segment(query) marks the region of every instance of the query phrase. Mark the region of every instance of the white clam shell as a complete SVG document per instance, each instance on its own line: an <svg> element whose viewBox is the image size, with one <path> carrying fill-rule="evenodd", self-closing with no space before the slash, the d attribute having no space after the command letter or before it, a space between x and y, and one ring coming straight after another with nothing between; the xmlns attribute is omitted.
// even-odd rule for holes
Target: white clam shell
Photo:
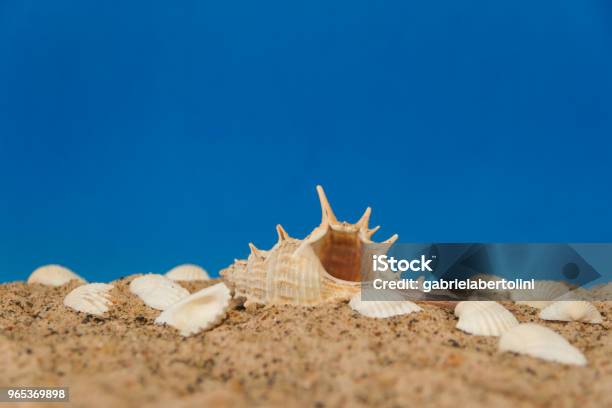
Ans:
<svg viewBox="0 0 612 408"><path fill-rule="evenodd" d="M113 287L113 285L101 283L91 283L76 288L69 293L64 299L63 304L67 307L77 311L93 315L100 316L107 312L111 303L109 292Z"/></svg>
<svg viewBox="0 0 612 408"><path fill-rule="evenodd" d="M540 318L544 320L561 321L575 321L598 324L603 322L603 319L600 313L594 305L585 301L557 301L540 311Z"/></svg>
<svg viewBox="0 0 612 408"><path fill-rule="evenodd" d="M556 281L545 280L541 281L535 281L535 286L533 290L512 290L510 296L517 304L526 305L535 308L542 309L552 304L555 300L568 293L570 289L566 284Z"/></svg>
<svg viewBox="0 0 612 408"><path fill-rule="evenodd" d="M38 283L49 286L60 286L65 284L72 280L77 280L83 282L87 281L69 269L60 265L51 264L49 265L42 266L33 271L27 280L27 284Z"/></svg>
<svg viewBox="0 0 612 408"><path fill-rule="evenodd" d="M180 301L160 314L160 315L155 321L156 324L167 324L179 330L181 336L189 336L204 330L208 330L221 322L225 316L227 312L231 298L230 290L224 283L220 283L201 290Z"/></svg>
<svg viewBox="0 0 612 408"><path fill-rule="evenodd" d="M497 302L489 301L464 301L458 303L454 312L459 319L456 327L465 332L476 335L487 336L498 336L515 326L519 324L514 315Z"/></svg>
<svg viewBox="0 0 612 408"><path fill-rule="evenodd" d="M582 352L573 346L563 337L554 331L543 326L532 323L520 324L502 334L499 344L499 350L503 352L513 352L526 355L545 360L566 364L570 364L583 366L588 363Z"/></svg>
<svg viewBox="0 0 612 408"><path fill-rule="evenodd" d="M394 316L408 314L422 310L418 305L405 299L400 293L389 290L384 290L377 293L377 298L385 300L362 300L361 292L354 295L349 302L349 306L354 310L367 317L374 318L388 318Z"/></svg>
<svg viewBox="0 0 612 408"><path fill-rule="evenodd" d="M208 274L204 269L199 266L192 264L183 264L175 267L168 271L165 275L168 278L174 281L200 281L209 280L210 278Z"/></svg>
<svg viewBox="0 0 612 408"><path fill-rule="evenodd" d="M131 292L139 297L149 307L159 310L164 310L183 299L189 296L189 292L177 283L159 274L148 274L137 278L132 281L129 286Z"/></svg>

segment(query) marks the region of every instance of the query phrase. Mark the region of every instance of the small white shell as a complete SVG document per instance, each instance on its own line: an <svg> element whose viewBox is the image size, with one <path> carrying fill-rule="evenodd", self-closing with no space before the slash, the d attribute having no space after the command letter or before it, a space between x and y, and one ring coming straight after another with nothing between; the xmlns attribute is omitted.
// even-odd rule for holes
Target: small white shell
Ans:
<svg viewBox="0 0 612 408"><path fill-rule="evenodd" d="M557 301L540 311L540 318L544 320L563 321L577 321L598 324L603 322L603 319L600 313L595 306L588 302L584 301Z"/></svg>
<svg viewBox="0 0 612 408"><path fill-rule="evenodd" d="M189 296L189 292L178 284L163 276L158 274L148 274L137 278L132 281L129 287L131 292L140 297L147 306L159 310L164 310L183 299Z"/></svg>
<svg viewBox="0 0 612 408"><path fill-rule="evenodd" d="M587 364L586 359L580 350L571 345L566 339L554 331L542 326L532 323L520 324L502 334L499 344L499 350L503 352L508 351L527 355L545 360L567 364L573 364L583 366Z"/></svg>
<svg viewBox="0 0 612 408"><path fill-rule="evenodd" d="M167 324L179 330L181 335L186 337L211 328L220 323L225 316L231 299L230 291L224 283L220 283L201 290L180 301L160 314L155 321L156 324Z"/></svg>
<svg viewBox="0 0 612 408"><path fill-rule="evenodd" d="M476 335L487 336L499 336L506 331L519 324L514 315L497 302L489 301L464 301L458 303L454 312L459 319L456 327L465 332Z"/></svg>
<svg viewBox="0 0 612 408"><path fill-rule="evenodd" d="M566 284L556 281L545 280L541 281L535 281L535 286L533 290L515 290L511 291L511 299L517 302L517 304L526 305L535 308L542 309L553 303L558 298L569 292L570 288Z"/></svg>
<svg viewBox="0 0 612 408"><path fill-rule="evenodd" d="M60 265L48 265L42 266L33 271L27 281L28 284L35 283L51 286L60 286L65 284L72 280L77 280L82 282L86 282L84 279L67 268Z"/></svg>
<svg viewBox="0 0 612 408"><path fill-rule="evenodd" d="M210 278L208 274L204 269L199 266L192 264L183 264L175 267L168 271L165 275L168 278L174 281L200 281L209 280Z"/></svg>
<svg viewBox="0 0 612 408"><path fill-rule="evenodd" d="M389 290L379 291L376 297L383 300L362 300L360 292L353 296L348 305L354 310L367 317L374 318L386 318L399 315L409 314L414 312L418 312L422 310L418 305L405 299L400 293Z"/></svg>
<svg viewBox="0 0 612 408"><path fill-rule="evenodd" d="M113 287L113 285L101 283L93 283L81 286L74 289L64 298L63 304L67 307L77 311L93 315L101 316L106 312L107 312L111 303L109 292Z"/></svg>

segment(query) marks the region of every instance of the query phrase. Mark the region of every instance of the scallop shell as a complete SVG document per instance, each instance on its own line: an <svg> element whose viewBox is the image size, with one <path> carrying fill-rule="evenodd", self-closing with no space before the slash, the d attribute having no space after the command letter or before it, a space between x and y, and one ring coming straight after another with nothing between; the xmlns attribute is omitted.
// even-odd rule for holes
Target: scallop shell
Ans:
<svg viewBox="0 0 612 408"><path fill-rule="evenodd" d="M321 186L317 187L322 209L322 222L305 239L301 240L290 237L280 225L277 226L278 242L268 251L261 250L250 244L251 252L247 260L239 260L220 272L226 282L234 289L236 296L246 297L247 303L313 305L325 302L348 300L360 290L362 278L363 265L370 265L368 252L374 248L376 253L385 252L397 238L397 234L382 243L374 243L369 239L379 228L368 228L371 209L367 208L360 220L354 224L338 221Z"/></svg>
<svg viewBox="0 0 612 408"><path fill-rule="evenodd" d="M557 301L540 311L540 318L544 320L563 321L575 321L598 324L603 322L603 319L600 313L594 305L585 301Z"/></svg>
<svg viewBox="0 0 612 408"><path fill-rule="evenodd" d="M34 283L38 283L49 286L60 286L65 284L72 280L77 280L86 283L85 279L76 274L69 269L60 265L51 265L41 266L32 272L27 281L28 284Z"/></svg>
<svg viewBox="0 0 612 408"><path fill-rule="evenodd" d="M541 359L566 364L571 364L583 366L587 363L586 359L580 350L571 345L566 339L554 331L543 326L532 323L523 323L507 331L501 336L498 349L503 352L513 352L527 355Z"/></svg>
<svg viewBox="0 0 612 408"><path fill-rule="evenodd" d="M535 286L533 290L515 290L511 291L511 299L515 301L517 304L526 305L534 308L543 309L551 304L560 297L568 293L570 289L568 285L562 282L546 280L541 281L535 281Z"/></svg>
<svg viewBox="0 0 612 408"><path fill-rule="evenodd" d="M63 304L67 307L77 311L92 315L101 316L109 310L109 306L111 303L109 292L113 287L113 285L101 283L91 283L76 288L69 293L64 299Z"/></svg>
<svg viewBox="0 0 612 408"><path fill-rule="evenodd" d="M210 278L208 274L204 269L199 266L192 264L182 264L184 265L179 265L173 268L165 274L166 277L174 281L200 281L209 280Z"/></svg>
<svg viewBox="0 0 612 408"><path fill-rule="evenodd" d="M186 337L211 328L220 323L226 315L231 298L230 290L224 283L220 283L201 290L185 298L164 311L160 315L155 321L156 324L167 324L179 330L181 335Z"/></svg>
<svg viewBox="0 0 612 408"><path fill-rule="evenodd" d="M464 301L458 303L454 312L459 319L456 327L465 332L476 335L487 336L498 336L515 326L519 324L514 315L497 302L489 301Z"/></svg>
<svg viewBox="0 0 612 408"><path fill-rule="evenodd" d="M388 318L393 316L409 314L414 312L418 312L422 310L418 305L410 301L404 299L400 292L388 290L379 290L376 297L382 300L362 300L362 292L358 293L351 298L349 305L352 309L367 317L374 318Z"/></svg>
<svg viewBox="0 0 612 408"><path fill-rule="evenodd" d="M129 287L131 292L140 297L147 306L159 310L164 310L183 299L189 296L189 292L178 284L172 281L164 276L156 274L148 274L137 278L131 282Z"/></svg>

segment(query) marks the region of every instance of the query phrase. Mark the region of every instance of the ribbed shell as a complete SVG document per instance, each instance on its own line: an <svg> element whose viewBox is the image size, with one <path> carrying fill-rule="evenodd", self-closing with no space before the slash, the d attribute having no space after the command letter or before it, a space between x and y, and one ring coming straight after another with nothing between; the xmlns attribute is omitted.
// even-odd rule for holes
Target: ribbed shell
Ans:
<svg viewBox="0 0 612 408"><path fill-rule="evenodd" d="M76 288L69 293L64 299L63 304L67 307L77 311L97 316L101 316L108 311L111 304L111 301L109 292L113 287L112 285L101 283L91 283Z"/></svg>
<svg viewBox="0 0 612 408"><path fill-rule="evenodd" d="M542 309L553 303L558 298L568 293L570 289L566 284L556 281L544 280L535 282L535 288L532 290L517 290L511 291L511 299L516 301L516 303L529 306L535 308Z"/></svg>
<svg viewBox="0 0 612 408"><path fill-rule="evenodd" d="M178 284L161 275L155 274L147 274L133 280L130 284L130 291L142 299L145 304L150 307L159 310L164 310L183 299L189 296L189 292Z"/></svg>
<svg viewBox="0 0 612 408"><path fill-rule="evenodd" d="M239 263L234 265L234 270L227 270L222 273L229 281L233 282L236 296L245 296L249 302L264 304L285 304L312 305L327 301L338 299L347 299L354 293L359 290L359 283L339 281L328 275L317 257L309 246L298 240L291 238L286 238L275 245L270 251L255 250L249 256L246 263Z"/></svg>
<svg viewBox="0 0 612 408"><path fill-rule="evenodd" d="M245 297L248 303L311 305L332 301L348 300L359 291L361 284L360 268L366 260L369 266L368 250L372 247L379 251L384 251L396 240L397 236L376 245L369 238L378 228L368 229L370 211L369 207L357 223L351 224L337 220L322 189L317 186L323 214L321 223L309 236L302 240L291 238L279 224L277 230L279 238L277 244L268 251L260 250L250 243L251 253L246 260L237 260L229 267L221 271L221 275L234 290L236 296Z"/></svg>
<svg viewBox="0 0 612 408"><path fill-rule="evenodd" d="M203 281L211 279L208 274L204 269L197 265L191 264L183 264L175 267L168 271L165 275L168 278L174 281Z"/></svg>
<svg viewBox="0 0 612 408"><path fill-rule="evenodd" d="M561 321L575 321L598 324L603 322L603 319L600 313L594 305L585 301L557 301L540 311L540 318L544 320Z"/></svg>
<svg viewBox="0 0 612 408"><path fill-rule="evenodd" d="M76 280L84 283L87 281L69 269L60 265L53 265L48 265L42 266L33 271L29 277L27 282L28 284L37 283L49 286L60 286L66 284L72 280Z"/></svg>
<svg viewBox="0 0 612 408"><path fill-rule="evenodd" d="M231 297L230 291L224 283L220 283L201 290L187 297L165 310L155 321L156 324L167 324L179 330L181 336L189 336L211 328L220 323L226 315L230 303Z"/></svg>
<svg viewBox="0 0 612 408"><path fill-rule="evenodd" d="M465 332L476 335L487 336L499 336L506 331L519 324L517 319L506 309L499 303L491 301L465 301L457 303L454 313L459 319L456 327Z"/></svg>
<svg viewBox="0 0 612 408"><path fill-rule="evenodd" d="M531 323L526 323L518 325L502 334L499 344L499 350L503 352L513 352L530 356L541 359L560 363L584 366L587 362L582 352L570 344L567 340L557 333L543 326Z"/></svg>

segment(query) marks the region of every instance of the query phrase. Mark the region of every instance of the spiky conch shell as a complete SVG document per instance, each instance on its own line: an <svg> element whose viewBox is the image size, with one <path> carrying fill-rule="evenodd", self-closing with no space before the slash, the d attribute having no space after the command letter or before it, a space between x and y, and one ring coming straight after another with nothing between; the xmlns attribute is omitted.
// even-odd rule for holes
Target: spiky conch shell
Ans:
<svg viewBox="0 0 612 408"><path fill-rule="evenodd" d="M268 251L258 249L250 243L251 252L247 260L238 260L220 273L234 290L237 297L246 297L247 303L311 305L333 301L348 300L360 290L362 280L367 279L362 273L368 270L371 253L385 253L397 238L397 234L382 243L373 243L370 238L377 231L378 227L370 229L368 225L371 211L369 206L359 221L354 224L338 221L321 186L317 186L322 212L322 222L303 241L290 237L281 226L277 224L278 242Z"/></svg>
<svg viewBox="0 0 612 408"><path fill-rule="evenodd" d="M37 283L49 286L61 286L73 280L76 280L86 284L86 280L69 269L63 266L54 264L42 266L34 270L27 280L27 284Z"/></svg>

